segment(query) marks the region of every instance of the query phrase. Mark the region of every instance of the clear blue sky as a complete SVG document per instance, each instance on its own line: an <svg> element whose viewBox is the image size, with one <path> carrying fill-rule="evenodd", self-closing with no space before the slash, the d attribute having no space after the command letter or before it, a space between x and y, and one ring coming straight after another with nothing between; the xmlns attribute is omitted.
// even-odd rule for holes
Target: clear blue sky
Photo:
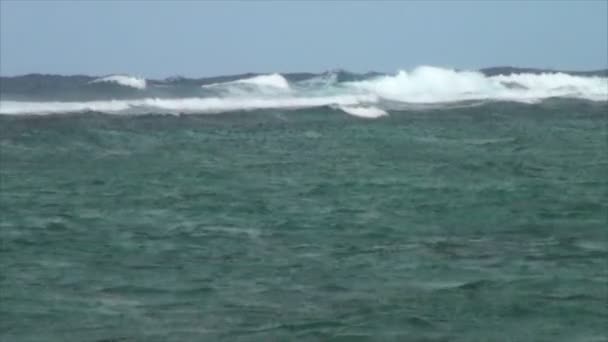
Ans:
<svg viewBox="0 0 608 342"><path fill-rule="evenodd" d="M127 73L152 77L179 75L195 77L248 72L322 71L339 67L355 71L409 69L421 64L465 68L505 65L555 68L576 70L606 68L608 63L608 4L607 0L587 1L476 1L464 2L450 1L422 2L406 1L384 2L351 2L275 1L271 2L149 1L24 1L0 0L0 75L11 75L35 72L70 74L81 73L92 74Z"/></svg>

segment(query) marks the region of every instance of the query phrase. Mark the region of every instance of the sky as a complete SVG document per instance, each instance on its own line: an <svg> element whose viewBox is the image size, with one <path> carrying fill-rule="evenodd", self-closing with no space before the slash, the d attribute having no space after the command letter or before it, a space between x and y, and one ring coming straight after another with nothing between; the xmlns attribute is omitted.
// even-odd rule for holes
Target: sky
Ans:
<svg viewBox="0 0 608 342"><path fill-rule="evenodd" d="M387 72L427 65L466 69L503 65L578 70L608 68L608 1L446 1L388 1L384 2L346 1L317 2L313 1L143 1L93 1L34 1L0 0L0 76L35 73L102 75L120 73L149 77L185 76L198 77L251 72L318 72L337 68L360 72L373 70Z"/></svg>

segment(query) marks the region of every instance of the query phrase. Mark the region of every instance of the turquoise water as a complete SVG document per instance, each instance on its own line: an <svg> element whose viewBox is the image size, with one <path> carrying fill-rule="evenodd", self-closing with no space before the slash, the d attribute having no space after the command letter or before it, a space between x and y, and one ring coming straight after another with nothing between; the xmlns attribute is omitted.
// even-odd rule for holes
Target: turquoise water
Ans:
<svg viewBox="0 0 608 342"><path fill-rule="evenodd" d="M358 119L328 108L287 111L276 110L188 116L114 116L91 113L35 117L0 116L1 227L0 274L0 341L604 341L608 341L608 187L607 104L555 99L538 105L498 103L469 107L397 112L375 120Z"/></svg>

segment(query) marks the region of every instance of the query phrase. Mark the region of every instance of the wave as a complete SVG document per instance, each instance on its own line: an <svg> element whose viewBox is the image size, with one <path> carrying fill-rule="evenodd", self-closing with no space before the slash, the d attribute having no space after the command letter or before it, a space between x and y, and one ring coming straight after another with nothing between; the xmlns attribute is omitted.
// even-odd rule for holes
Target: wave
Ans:
<svg viewBox="0 0 608 342"><path fill-rule="evenodd" d="M608 77L543 72L537 73L498 73L498 68L491 74L478 71L464 71L428 66L422 66L409 71L400 71L392 75L375 73L359 74L337 71L318 74L247 74L238 76L225 76L202 80L178 78L156 81L121 75L96 78L86 76L70 77L42 75L30 75L19 78L2 78L0 114L14 115L23 114L47 114L95 111L112 114L215 113L244 110L304 108L326 106L332 106L354 116L372 118L385 116L389 110L407 110L427 106L450 106L456 104L495 101L510 101L524 103L534 103L551 98L568 98L604 102L608 101ZM111 82L139 90L135 91L120 88L102 89L85 85L100 82Z"/></svg>
<svg viewBox="0 0 608 342"><path fill-rule="evenodd" d="M366 118L376 118L388 115L386 111L382 109L372 106L339 106L338 108L348 114L359 117Z"/></svg>
<svg viewBox="0 0 608 342"><path fill-rule="evenodd" d="M290 90L290 86L288 80L283 76L276 73L274 74L260 75L252 77L223 82L214 83L202 85L203 88L210 88L227 87L245 85L260 88L272 88L282 90Z"/></svg>
<svg viewBox="0 0 608 342"><path fill-rule="evenodd" d="M265 87L269 87L286 90L290 89L289 82L282 75L274 73L276 74L262 75L250 78L234 81L234 83L241 84L249 84L257 86Z"/></svg>
<svg viewBox="0 0 608 342"><path fill-rule="evenodd" d="M297 82L297 85L302 88L313 89L325 88L328 87L333 86L338 83L338 73L334 72L329 72L316 76L306 79Z"/></svg>
<svg viewBox="0 0 608 342"><path fill-rule="evenodd" d="M312 97L260 98L196 98L168 99L150 98L131 100L94 101L80 102L39 102L5 101L0 102L0 114L8 115L77 113L89 111L103 112L109 114L180 114L195 113L208 114L246 110L273 109L297 109L330 106L336 106L340 108L349 108L377 102L378 97L367 95L344 95L340 96Z"/></svg>
<svg viewBox="0 0 608 342"><path fill-rule="evenodd" d="M575 76L563 74L521 74L486 76L480 72L472 71L459 71L427 66L415 68L412 72L402 71L393 76L383 76L368 80L355 82L347 82L346 85L358 90L375 94L380 97L395 101L410 103L434 103L479 100L495 100L525 102L532 102L553 97L579 98L594 101L608 101L608 78Z"/></svg>
<svg viewBox="0 0 608 342"><path fill-rule="evenodd" d="M88 83L103 83L101 82L115 83L119 85L125 86L138 89L145 89L147 85L145 79L130 76L122 75L112 75L105 77L99 78L91 81Z"/></svg>
<svg viewBox="0 0 608 342"><path fill-rule="evenodd" d="M273 96L279 96L283 94L291 93L291 88L289 82L284 76L275 73L275 74L260 75L246 78L229 81L207 84L200 86L205 90L213 91L211 95L216 95L226 97L245 97L258 95Z"/></svg>

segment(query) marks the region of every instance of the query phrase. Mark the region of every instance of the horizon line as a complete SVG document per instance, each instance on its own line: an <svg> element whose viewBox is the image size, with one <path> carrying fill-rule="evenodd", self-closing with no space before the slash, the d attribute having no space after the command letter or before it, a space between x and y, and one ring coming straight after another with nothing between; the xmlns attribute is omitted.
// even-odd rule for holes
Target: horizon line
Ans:
<svg viewBox="0 0 608 342"><path fill-rule="evenodd" d="M599 68L587 69L565 69L541 67L524 67L509 65L488 66L479 68L459 68L443 66L423 64L412 68L399 68L391 72L372 70L361 72L351 71L345 68L332 68L319 71L254 71L207 75L201 76L185 76L182 74L172 74L162 77L157 76L149 77L134 73L116 72L100 74L102 73L68 73L64 74L60 73L49 73L37 71L17 74L4 74L0 73L0 78L13 78L29 76L52 76L75 77L81 76L84 77L100 77L116 75L120 75L144 78L148 80L165 80L171 78L202 79L231 76L252 75L279 74L289 75L290 74L321 74L335 72L346 72L356 74L365 74L376 73L388 75L402 71L412 71L420 67L427 66L457 71L476 71L481 72L493 69L512 69L524 71L539 72L562 73L608 73L608 65Z"/></svg>

